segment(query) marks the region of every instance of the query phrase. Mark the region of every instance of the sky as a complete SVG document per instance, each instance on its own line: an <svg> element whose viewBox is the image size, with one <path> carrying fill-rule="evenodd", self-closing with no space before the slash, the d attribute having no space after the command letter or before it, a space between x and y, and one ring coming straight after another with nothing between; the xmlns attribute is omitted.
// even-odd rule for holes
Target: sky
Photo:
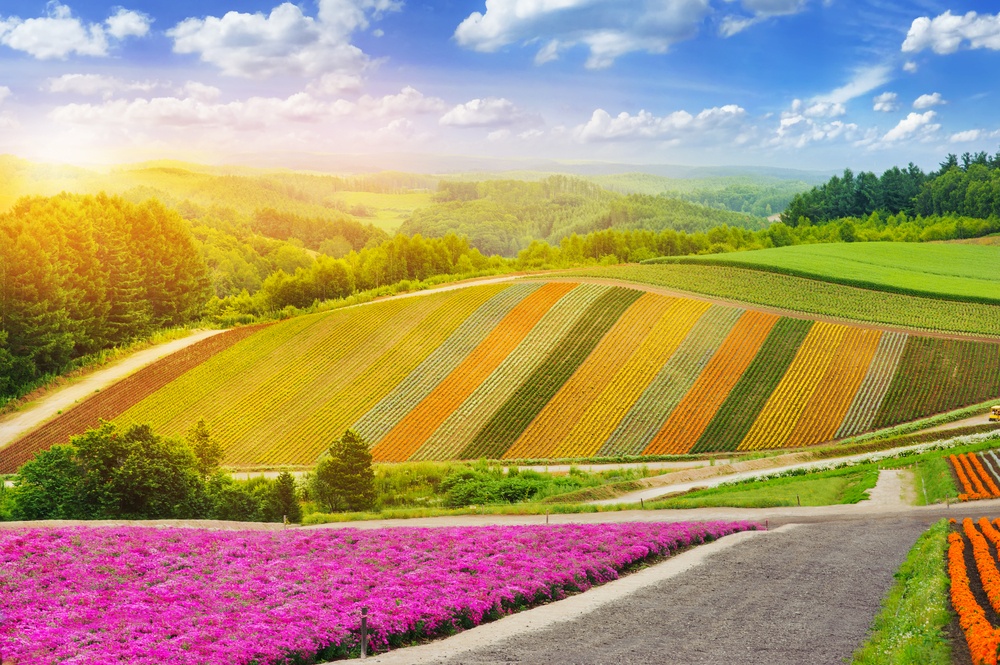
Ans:
<svg viewBox="0 0 1000 665"><path fill-rule="evenodd" d="M393 155L474 155L516 161L548 160L705 166L750 165L819 170L880 170L910 162L932 169L948 154L1000 149L1000 26L1000 3L965 0L446 0L302 0L296 4L274 0L3 0L0 4L0 152L32 159L89 165L167 158L231 164L252 155L278 165L295 153L369 155L384 169L394 168Z"/></svg>

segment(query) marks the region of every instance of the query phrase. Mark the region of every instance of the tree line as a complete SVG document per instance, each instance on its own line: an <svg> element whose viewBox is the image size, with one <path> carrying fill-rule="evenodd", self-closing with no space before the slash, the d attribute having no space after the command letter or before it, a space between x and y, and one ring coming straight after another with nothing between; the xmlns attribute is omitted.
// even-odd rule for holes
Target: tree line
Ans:
<svg viewBox="0 0 1000 665"><path fill-rule="evenodd" d="M62 371L72 359L133 340L160 328L179 325L199 318L208 295L209 281L206 267L184 219L153 199L137 205L116 197L61 194L51 198L35 197L20 199L9 212L0 215L0 398L45 375Z"/></svg>
<svg viewBox="0 0 1000 665"><path fill-rule="evenodd" d="M848 217L866 217L877 212L883 217L904 213L911 216L942 216L953 215L984 219L1000 215L1000 151L991 156L985 152L967 153L960 157L950 153L935 172L925 173L911 162L906 168L892 167L879 176L872 172L862 171L856 175L849 169L825 183L794 197L780 217L787 226L796 226L802 223L820 224Z"/></svg>

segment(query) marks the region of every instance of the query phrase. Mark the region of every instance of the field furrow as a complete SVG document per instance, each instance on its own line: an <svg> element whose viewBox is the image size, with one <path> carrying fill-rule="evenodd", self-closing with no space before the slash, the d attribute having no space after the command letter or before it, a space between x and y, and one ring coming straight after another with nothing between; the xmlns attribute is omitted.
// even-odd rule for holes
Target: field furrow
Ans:
<svg viewBox="0 0 1000 665"><path fill-rule="evenodd" d="M792 363L738 449L751 450L783 446L830 365L833 361L842 340L848 330L846 326L819 321L813 326Z"/></svg>
<svg viewBox="0 0 1000 665"><path fill-rule="evenodd" d="M490 458L494 459L502 457L604 337L624 313L643 293L637 290L615 287L596 300L559 343L478 432L471 442L458 456L462 459Z"/></svg>
<svg viewBox="0 0 1000 665"><path fill-rule="evenodd" d="M828 368L784 445L792 447L810 445L831 440L842 421L868 369L880 341L881 331L858 328L849 328Z"/></svg>
<svg viewBox="0 0 1000 665"><path fill-rule="evenodd" d="M608 436L600 449L600 455L641 454L699 375L742 313L740 309L715 305L707 309L682 339L672 335L666 350L673 351L659 366L652 368L654 375Z"/></svg>
<svg viewBox="0 0 1000 665"><path fill-rule="evenodd" d="M646 454L686 454L696 443L731 391L750 364L779 318L777 315L754 311L747 311L742 314L690 389L672 412L667 421L642 452ZM738 313L743 310L733 310Z"/></svg>
<svg viewBox="0 0 1000 665"><path fill-rule="evenodd" d="M463 361L466 356L472 351L519 302L543 285L539 284L519 283L506 288L475 311L447 340L425 359L400 383L371 409L352 424L351 428L373 445L377 443Z"/></svg>
<svg viewBox="0 0 1000 665"><path fill-rule="evenodd" d="M619 366L611 382L589 406L584 414L554 452L553 457L589 457L603 449L606 442L645 391L686 339L704 342L707 337L700 331L693 335L688 334L711 307L708 303L680 298L673 302L628 360ZM704 358L704 352L692 354Z"/></svg>
<svg viewBox="0 0 1000 665"><path fill-rule="evenodd" d="M472 440L477 433L538 367L593 304L612 287L596 285L581 285L571 291L554 305L516 348L500 365L441 425L411 458L415 460L448 459L456 457Z"/></svg>
<svg viewBox="0 0 1000 665"><path fill-rule="evenodd" d="M476 289L465 289L454 291L437 305L424 302L428 315L421 325L413 328L390 349L368 365L363 372L348 384L341 387L333 394L325 394L322 404L306 413L299 419L285 423L285 429L270 440L267 448L246 462L250 464L310 464L358 418L371 408L398 384L440 345L476 310L506 286L495 285Z"/></svg>
<svg viewBox="0 0 1000 665"><path fill-rule="evenodd" d="M898 366L908 335L904 333L885 331L880 339L878 348L866 375L841 425L835 434L835 438L844 438L866 431L870 428L879 409Z"/></svg>
<svg viewBox="0 0 1000 665"><path fill-rule="evenodd" d="M373 457L379 461L406 461L440 425L497 367L526 336L551 307L577 285L570 283L548 283L521 301L471 353L423 400L383 438L372 448Z"/></svg>
<svg viewBox="0 0 1000 665"><path fill-rule="evenodd" d="M735 449L746 436L795 357L796 353L815 322L782 317L775 324L746 371L742 374L694 447L692 452L730 451Z"/></svg>
<svg viewBox="0 0 1000 665"><path fill-rule="evenodd" d="M876 429L1000 397L1000 344L935 338L911 337L907 343L894 378L873 424Z"/></svg>

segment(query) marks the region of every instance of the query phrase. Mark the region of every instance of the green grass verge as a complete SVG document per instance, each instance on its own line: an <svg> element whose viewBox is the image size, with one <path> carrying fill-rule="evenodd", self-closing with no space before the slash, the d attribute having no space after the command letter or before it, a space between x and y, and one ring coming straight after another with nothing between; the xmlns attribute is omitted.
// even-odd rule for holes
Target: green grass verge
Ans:
<svg viewBox="0 0 1000 665"><path fill-rule="evenodd" d="M801 245L715 255L658 259L650 261L710 265L724 265L754 269L895 293L961 301L1000 304L1000 284L995 267L1000 261L1000 251L997 247L961 244L875 242L871 243L846 243Z"/></svg>
<svg viewBox="0 0 1000 665"><path fill-rule="evenodd" d="M948 595L949 584L945 564L948 523L942 519L920 537L895 575L896 581L883 602L881 611L875 618L869 638L854 655L852 665L951 665L951 646L946 630L951 620Z"/></svg>
<svg viewBox="0 0 1000 665"><path fill-rule="evenodd" d="M1000 335L1000 306L987 304L959 302L876 291L816 280L728 266L630 264L617 266L603 266L561 273L560 277L584 277L614 279L675 289L748 303L840 318L922 330L934 330L996 337Z"/></svg>
<svg viewBox="0 0 1000 665"><path fill-rule="evenodd" d="M932 457L921 462L917 462L914 468L916 497L917 505L929 505L946 501L957 501L959 492L955 484L947 458L943 455L936 457Z"/></svg>
<svg viewBox="0 0 1000 665"><path fill-rule="evenodd" d="M762 508L786 506L821 506L856 503L867 498L865 491L875 486L878 478L878 469L875 464L816 472L799 476L783 477L700 490L649 504L650 509L720 507Z"/></svg>

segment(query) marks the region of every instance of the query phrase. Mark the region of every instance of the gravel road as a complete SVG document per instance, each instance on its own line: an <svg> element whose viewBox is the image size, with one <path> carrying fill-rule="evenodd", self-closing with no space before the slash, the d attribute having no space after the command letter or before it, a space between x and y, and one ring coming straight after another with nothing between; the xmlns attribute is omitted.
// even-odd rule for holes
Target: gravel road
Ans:
<svg viewBox="0 0 1000 665"><path fill-rule="evenodd" d="M637 591L573 620L436 660L422 661L441 665L540 664L646 665L650 663L771 665L832 664L847 660L862 642L896 571L912 544L929 523L921 519L905 518L806 525L748 540L712 555L706 562L675 577Z"/></svg>

